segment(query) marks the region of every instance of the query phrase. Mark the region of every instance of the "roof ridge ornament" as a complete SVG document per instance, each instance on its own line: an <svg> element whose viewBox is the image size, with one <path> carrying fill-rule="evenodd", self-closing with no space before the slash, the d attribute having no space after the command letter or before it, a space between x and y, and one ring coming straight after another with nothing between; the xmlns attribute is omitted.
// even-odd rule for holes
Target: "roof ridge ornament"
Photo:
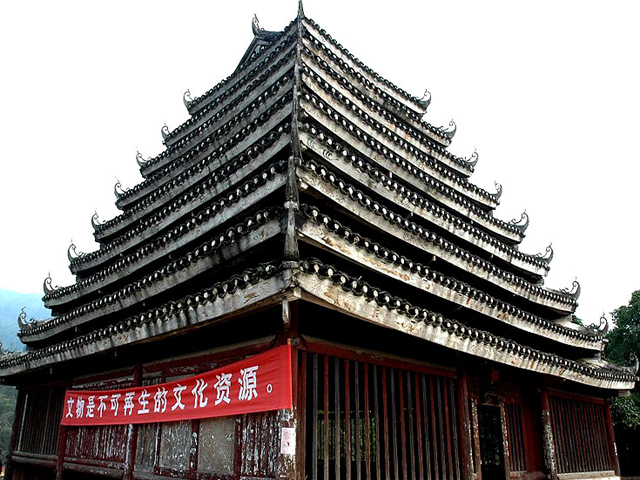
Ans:
<svg viewBox="0 0 640 480"><path fill-rule="evenodd" d="M259 24L259 20L255 12L252 21L252 30L254 34L254 36L259 36L260 32L265 30L261 28Z"/></svg>
<svg viewBox="0 0 640 480"><path fill-rule="evenodd" d="M492 196L496 202L500 202L499 201L503 193L503 188L501 184L496 181L494 181L494 185L496 189L496 193L490 194L490 196Z"/></svg>
<svg viewBox="0 0 640 480"><path fill-rule="evenodd" d="M456 133L457 127L456 123L452 120L451 120L448 127L439 127L438 129L442 135L443 135L450 140L454 137Z"/></svg>
<svg viewBox="0 0 640 480"><path fill-rule="evenodd" d="M52 286L52 281L51 272L49 272L43 283L43 290L45 295L49 295L59 288L59 286Z"/></svg>
<svg viewBox="0 0 640 480"><path fill-rule="evenodd" d="M70 263L74 261L75 259L83 257L86 254L83 252L79 252L76 250L76 246L71 239L71 243L68 249L67 255L70 262ZM93 215L97 217L97 214ZM93 221L93 216L92 219Z"/></svg>
<svg viewBox="0 0 640 480"><path fill-rule="evenodd" d="M577 280L576 278L572 283L572 287L570 291L568 288L560 289L560 291L570 296L576 300L580 297L581 291L581 286Z"/></svg>
<svg viewBox="0 0 640 480"><path fill-rule="evenodd" d="M22 308L20 314L18 315L18 319L17 319L20 331L21 330L25 330L30 328L37 322L34 318L28 319L26 311L26 306Z"/></svg>
<svg viewBox="0 0 640 480"><path fill-rule="evenodd" d="M193 99L191 98L191 94L189 89L188 89L184 92L183 97L183 103L188 110L193 102Z"/></svg>
<svg viewBox="0 0 640 480"><path fill-rule="evenodd" d="M629 358L631 365L623 366L622 368L628 373L632 375L637 376L640 366L640 361L635 353L632 353L630 357Z"/></svg>
<svg viewBox="0 0 640 480"><path fill-rule="evenodd" d="M114 186L114 193L116 197L117 201L118 200L130 189L124 189L121 184L121 183L117 177L116 179L116 183Z"/></svg>
<svg viewBox="0 0 640 480"><path fill-rule="evenodd" d="M161 129L161 133L163 138L163 141L167 139L170 135L170 131L166 123L166 121Z"/></svg>
<svg viewBox="0 0 640 480"><path fill-rule="evenodd" d="M474 168L477 164L479 160L479 155L476 148L469 159L465 158L462 159L466 166L473 170Z"/></svg>
<svg viewBox="0 0 640 480"><path fill-rule="evenodd" d="M431 102L432 97L428 89L425 89L423 96L419 99L418 98L417 102L424 110L425 114Z"/></svg>
<svg viewBox="0 0 640 480"><path fill-rule="evenodd" d="M304 18L303 0L299 0L298 5L298 17L299 19Z"/></svg>
<svg viewBox="0 0 640 480"><path fill-rule="evenodd" d="M91 219L91 223L94 230L97 230L98 228L101 224L99 221L99 217L97 211L97 209L92 216Z"/></svg>
<svg viewBox="0 0 640 480"><path fill-rule="evenodd" d="M599 334L603 336L603 337L607 335L609 328L609 322L604 313L604 311L601 317L598 329Z"/></svg>
<svg viewBox="0 0 640 480"><path fill-rule="evenodd" d="M530 222L530 219L525 208L525 210L521 215L520 219L515 219L515 218L510 221L510 225L517 229L518 230L523 234L524 234L528 227Z"/></svg>
<svg viewBox="0 0 640 480"><path fill-rule="evenodd" d="M534 257L544 262L548 265L550 264L553 258L554 254L553 248L552 247L552 243L550 243L546 248L545 253L539 253Z"/></svg>
<svg viewBox="0 0 640 480"><path fill-rule="evenodd" d="M136 156L136 160L139 167L145 167L149 161L149 159L144 159L142 155L139 151L137 151Z"/></svg>

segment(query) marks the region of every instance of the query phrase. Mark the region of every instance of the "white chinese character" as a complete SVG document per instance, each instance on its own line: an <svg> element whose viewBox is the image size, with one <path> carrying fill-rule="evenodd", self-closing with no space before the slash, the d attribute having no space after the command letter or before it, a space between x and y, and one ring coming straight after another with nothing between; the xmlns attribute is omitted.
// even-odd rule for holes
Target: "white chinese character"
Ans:
<svg viewBox="0 0 640 480"><path fill-rule="evenodd" d="M99 403L97 409L100 417L102 418L103 416L104 411L106 410L106 406L105 401L108 397L108 395L103 395L98 397L99 401Z"/></svg>
<svg viewBox="0 0 640 480"><path fill-rule="evenodd" d="M238 380L240 384L240 390L238 398L242 401L249 401L258 396L256 389L257 385L256 371L258 370L259 366L254 366L244 369L240 369L241 378Z"/></svg>
<svg viewBox="0 0 640 480"><path fill-rule="evenodd" d="M85 401L83 397L78 397L76 403L76 416L77 418L81 418L83 417Z"/></svg>
<svg viewBox="0 0 640 480"><path fill-rule="evenodd" d="M134 407L133 398L135 394L135 392L126 392L124 400L125 400L123 409L123 413L125 416L130 415L131 415Z"/></svg>
<svg viewBox="0 0 640 480"><path fill-rule="evenodd" d="M165 413L167 406L167 395L168 391L163 387L157 389L157 391L154 396L154 412L161 413Z"/></svg>
<svg viewBox="0 0 640 480"><path fill-rule="evenodd" d="M72 412L74 401L73 397L70 396L68 400L67 401L67 408L68 408L65 418L69 418L69 417L73 418L73 412Z"/></svg>
<svg viewBox="0 0 640 480"><path fill-rule="evenodd" d="M143 389L138 399L138 402L142 408L138 410L137 414L148 414L150 411L148 407L150 394L145 390L147 389Z"/></svg>
<svg viewBox="0 0 640 480"><path fill-rule="evenodd" d="M194 387L191 392L194 397L194 408L203 408L207 406L208 400L204 395L204 391L208 385L203 379L197 379Z"/></svg>
<svg viewBox="0 0 640 480"><path fill-rule="evenodd" d="M94 416L94 410L95 406L94 401L95 396L89 396L86 408L86 417L89 418L93 418Z"/></svg>
<svg viewBox="0 0 640 480"><path fill-rule="evenodd" d="M119 399L121 396L121 394L112 394L111 397L110 401L111 405L111 409L114 413L114 417L118 417Z"/></svg>
<svg viewBox="0 0 640 480"><path fill-rule="evenodd" d="M181 398L182 392L188 387L178 384L177 386L173 388L173 391L174 397L176 401L174 405L172 406L171 410L173 411L179 408L184 411L185 405L181 402Z"/></svg>
<svg viewBox="0 0 640 480"><path fill-rule="evenodd" d="M223 402L230 404L229 391L231 383L232 374L220 373L222 374L216 375L217 381L214 385L215 390L216 388L217 394L216 399L214 403L218 405Z"/></svg>

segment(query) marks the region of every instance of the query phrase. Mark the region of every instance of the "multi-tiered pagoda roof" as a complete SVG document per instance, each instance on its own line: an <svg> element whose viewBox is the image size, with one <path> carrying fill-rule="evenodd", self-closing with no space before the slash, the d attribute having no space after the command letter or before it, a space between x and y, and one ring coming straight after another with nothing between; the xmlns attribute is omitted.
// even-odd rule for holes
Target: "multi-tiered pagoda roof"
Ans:
<svg viewBox="0 0 640 480"><path fill-rule="evenodd" d="M73 285L52 289L50 278L45 281L44 304L54 312L52 318L35 322L22 317L19 335L28 351L0 358L0 374L9 378L190 332L225 321L241 326L245 315L280 304L283 299L308 303L355 320L367 336L371 324L423 341L425 351L436 345L449 352L592 387L615 390L633 389L635 373L606 363L600 358L604 334L570 323L580 291L578 284L562 291L543 286L554 253L530 254L519 249L530 221L525 214L518 222L501 220L498 209L502 186L493 194L471 182L478 155L462 159L449 151L456 127L435 127L425 120L429 99L414 97L369 69L312 20L301 14L281 32L266 32L254 21L254 40L233 74L194 100L184 95L189 119L173 130L163 128L165 151L151 159L137 158L144 181L130 189L115 188L120 214L105 223L92 220L98 250L78 255L73 244L69 251L70 268L78 280ZM337 325L316 320L308 329L315 333Z"/></svg>

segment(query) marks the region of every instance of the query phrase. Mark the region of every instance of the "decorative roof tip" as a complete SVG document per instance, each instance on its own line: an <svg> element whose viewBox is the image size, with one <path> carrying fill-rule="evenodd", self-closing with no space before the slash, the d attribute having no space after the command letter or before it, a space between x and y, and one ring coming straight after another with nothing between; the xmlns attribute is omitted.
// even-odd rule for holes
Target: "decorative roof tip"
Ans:
<svg viewBox="0 0 640 480"><path fill-rule="evenodd" d="M72 262L76 259L81 257L85 255L85 253L83 252L78 252L76 251L76 247L72 240L70 245L68 249L67 255L70 263ZM97 213L93 215L97 218ZM92 224L93 222L93 217L92 218Z"/></svg>
<svg viewBox="0 0 640 480"><path fill-rule="evenodd" d="M479 155L475 149L470 158L464 158L463 161L472 171L474 168L477 164L479 160Z"/></svg>
<svg viewBox="0 0 640 480"><path fill-rule="evenodd" d="M304 18L303 0L299 0L298 5L298 12L297 16L299 20L300 19Z"/></svg>
<svg viewBox="0 0 640 480"><path fill-rule="evenodd" d="M494 185L496 189L496 193L490 194L494 199L498 203L503 193L503 188L501 184L497 182L494 181Z"/></svg>
<svg viewBox="0 0 640 480"><path fill-rule="evenodd" d="M424 110L425 114L431 102L431 95L427 88L425 91L421 99L420 98L417 102Z"/></svg>
<svg viewBox="0 0 640 480"><path fill-rule="evenodd" d="M20 314L19 314L17 319L18 325L20 330L24 330L32 327L36 322L36 320L32 319L34 318L28 319L26 311L26 307L22 307Z"/></svg>
<svg viewBox="0 0 640 480"><path fill-rule="evenodd" d="M640 366L640 361L635 353L632 353L629 359L631 364L631 365L624 366L620 367L626 372L632 375L637 376Z"/></svg>
<svg viewBox="0 0 640 480"><path fill-rule="evenodd" d="M518 230L523 234L524 234L528 227L530 222L530 219L528 215L525 210L521 215L520 219L512 219L509 224Z"/></svg>
<svg viewBox="0 0 640 480"><path fill-rule="evenodd" d="M49 272L43 283L43 290L45 295L49 295L59 288L58 286L52 286L52 280L51 273Z"/></svg>
<svg viewBox="0 0 640 480"><path fill-rule="evenodd" d="M94 230L97 230L98 228L101 224L99 221L99 217L97 213L97 211L95 211L91 218L91 223Z"/></svg>
<svg viewBox="0 0 640 480"><path fill-rule="evenodd" d="M604 313L603 313L600 319L599 328L598 326L598 331L602 336L606 336L608 332L609 328L609 322Z"/></svg>
<svg viewBox="0 0 640 480"><path fill-rule="evenodd" d="M442 135L443 135L450 140L455 136L457 128L456 123L452 120L451 120L448 127L439 127L438 129Z"/></svg>
<svg viewBox="0 0 640 480"><path fill-rule="evenodd" d="M184 92L183 97L183 103L188 110L193 102L193 99L191 98L191 94L189 89L188 89Z"/></svg>
<svg viewBox="0 0 640 480"><path fill-rule="evenodd" d="M255 37L259 36L261 31L263 30L259 25L259 20L256 14L254 14L252 21L252 30Z"/></svg>
<svg viewBox="0 0 640 480"><path fill-rule="evenodd" d="M115 195L117 200L118 200L125 194L128 189L123 189L120 181L116 178L116 183L114 186L114 195Z"/></svg>
<svg viewBox="0 0 640 480"><path fill-rule="evenodd" d="M537 259L542 261L549 265L553 259L554 253L551 242L548 247L547 246L544 254L540 253L535 256Z"/></svg>
<svg viewBox="0 0 640 480"><path fill-rule="evenodd" d="M137 151L136 156L136 161L140 168L145 167L149 160L150 159L144 159L142 155L139 151Z"/></svg>
<svg viewBox="0 0 640 480"><path fill-rule="evenodd" d="M167 139L170 135L170 131L166 123L166 121L161 130L162 138L163 136L163 141Z"/></svg>
<svg viewBox="0 0 640 480"><path fill-rule="evenodd" d="M581 291L581 287L577 279L573 281L571 290L567 289L569 288L561 289L560 291L570 296L576 300L580 297Z"/></svg>

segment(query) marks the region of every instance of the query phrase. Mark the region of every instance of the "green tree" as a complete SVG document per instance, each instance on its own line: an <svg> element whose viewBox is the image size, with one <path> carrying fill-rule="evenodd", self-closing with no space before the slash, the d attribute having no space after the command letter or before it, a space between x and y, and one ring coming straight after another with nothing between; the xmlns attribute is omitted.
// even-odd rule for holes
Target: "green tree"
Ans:
<svg viewBox="0 0 640 480"><path fill-rule="evenodd" d="M620 464L623 476L640 475L640 461L637 454L637 446L640 442L640 391L637 384L629 396L614 398L611 403L611 410L615 428ZM640 290L633 293L628 305L620 307L613 312L613 321L615 328L611 330L607 336L608 343L605 352L606 358L614 363L625 365L633 364L640 356Z"/></svg>

